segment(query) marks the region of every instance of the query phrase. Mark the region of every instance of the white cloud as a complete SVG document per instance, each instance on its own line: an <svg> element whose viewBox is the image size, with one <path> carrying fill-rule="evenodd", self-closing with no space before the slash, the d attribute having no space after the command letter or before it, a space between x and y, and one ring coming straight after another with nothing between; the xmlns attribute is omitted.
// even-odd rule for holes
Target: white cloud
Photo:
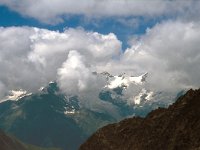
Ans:
<svg viewBox="0 0 200 150"><path fill-rule="evenodd" d="M200 72L199 74L200 54L199 44L200 30L200 24L192 22L188 23L177 21L175 22L169 21L157 25L148 31L145 35L141 36L139 41L135 41L130 49L127 49L122 59L123 63L132 65L136 72L139 72L143 70L149 72L149 82L157 89L169 90L169 89L173 90L178 88L199 87L200 84L199 79ZM139 42L139 47L136 46Z"/></svg>
<svg viewBox="0 0 200 150"><path fill-rule="evenodd" d="M96 77L92 74L91 65L89 63L84 56L80 55L80 53L74 50L73 50L69 52L67 60L63 63L62 67L58 69L58 81L60 85L60 86L66 93L70 93L71 94L76 95L82 92L87 92L88 89L93 90L97 85Z"/></svg>
<svg viewBox="0 0 200 150"><path fill-rule="evenodd" d="M121 42L117 39L115 35L111 33L107 35L102 35L95 32L88 32L82 29L67 29L62 33L54 31L43 29L27 27L10 27L6 28L0 28L0 48L1 46L0 55L0 68L1 72L0 77L1 87L6 90L1 90L2 95L4 95L4 91L19 89L24 89L29 92L33 92L41 87L46 85L50 81L56 79L57 75L57 69L61 68L64 62L69 63L72 55L73 54L71 50L75 50L79 54L81 58L84 58L86 63L79 67L79 71L83 71L85 65L85 69L90 68L95 69L96 65L99 64L103 65L113 57L115 57L120 54L121 48ZM87 76L86 74L83 79L79 84L84 87L85 80ZM73 57L78 57L77 60L79 60L78 54ZM82 60L80 62L76 62L81 64ZM66 60L68 56L69 60ZM71 68L72 71L75 68Z"/></svg>
<svg viewBox="0 0 200 150"><path fill-rule="evenodd" d="M1 90L0 94L0 98L4 97L5 95L4 94L6 93L6 89L3 83L0 81L0 92Z"/></svg>
<svg viewBox="0 0 200 150"><path fill-rule="evenodd" d="M137 76L148 71L149 75L146 84L139 86L131 85L124 93L127 100L138 95L140 91L144 88L149 91L164 91L168 93L172 92L173 94L182 89L190 87L199 87L200 83L199 77L200 63L200 48L199 50L200 25L198 22L170 21L155 25L152 29L148 29L146 33L138 38L134 38L130 43L132 46L123 53L121 51L121 43L114 34L103 35L95 32L88 32L82 29L67 29L62 33L43 29L26 27L16 27L0 28L0 68L1 72L0 77L0 96L4 96L8 90L23 89L29 92L33 92L41 87L46 85L50 80L57 80L63 91L69 94L77 94L84 98L89 103L86 105L96 105L99 92L105 85L105 80L92 75L91 72L94 71L100 72L107 71L114 75L120 74L124 72L129 75ZM164 97L159 98L163 100ZM94 103L89 102L94 101Z"/></svg>
<svg viewBox="0 0 200 150"><path fill-rule="evenodd" d="M147 0L136 1L132 0L83 0L79 1L69 0L54 0L50 2L47 0L20 0L16 1L12 0L0 0L0 4L8 7L12 10L16 11L24 16L32 17L46 23L55 24L63 21L64 16L77 15L83 15L89 17L105 17L116 16L120 17L127 16L144 16L153 17L157 16L178 15L182 15L182 13L189 12L193 14L193 8L198 9L198 2L194 0L154 0L150 2Z"/></svg>
<svg viewBox="0 0 200 150"><path fill-rule="evenodd" d="M186 22L178 20L176 21L169 21L158 24L152 28L147 30L145 34L131 40L131 47L126 49L126 51L121 55L120 59L114 60L110 60L106 65L102 66L98 66L98 69L102 71L105 70L115 75L120 73L125 72L130 75L136 76L146 72L148 72L147 83L141 86L131 85L124 93L124 98L128 100L132 99L139 94L142 88L143 88L149 91L153 91L155 93L160 91L165 92L160 95L155 96L153 100L169 100L175 98L177 93L182 90L186 90L189 88L200 88L200 72L199 74L200 66L200 51L199 47L200 39L200 24L197 22Z"/></svg>

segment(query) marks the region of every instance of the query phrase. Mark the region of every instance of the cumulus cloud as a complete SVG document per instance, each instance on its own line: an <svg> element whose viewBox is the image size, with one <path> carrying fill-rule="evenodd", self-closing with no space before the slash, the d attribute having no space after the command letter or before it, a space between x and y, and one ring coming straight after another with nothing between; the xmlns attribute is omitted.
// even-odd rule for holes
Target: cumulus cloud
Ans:
<svg viewBox="0 0 200 150"><path fill-rule="evenodd" d="M83 61L83 57L76 51L70 51L67 59L65 63L64 61L62 68L58 69L58 75L60 80L61 86L61 88L72 90L74 90L75 91L70 91L70 93L74 93L74 94L80 91L83 91L86 87L88 83L89 81L90 83L90 79L92 79L91 75L91 71L86 67ZM74 88L70 86L75 86L75 88Z"/></svg>
<svg viewBox="0 0 200 150"><path fill-rule="evenodd" d="M47 85L48 82L52 80L56 80L57 75L61 80L66 78L60 68L65 67L69 67L68 69L71 69L72 73L76 73L82 71L89 72L92 68L95 69L96 65L99 64L103 65L113 57L117 57L120 53L121 49L121 43L114 34L103 35L95 32L88 32L82 29L67 29L62 33L54 31L43 29L27 27L10 27L6 28L0 28L0 48L1 46L0 55L0 68L1 72L0 76L1 90L2 95L6 94L3 92L14 89L24 89L28 91L33 92L39 88L39 87ZM82 79L79 83L78 81L79 86L82 86L81 89L84 89L86 85L87 73L84 73ZM71 59L77 60L77 66L80 65L78 68L71 66L71 68L66 64L69 64ZM82 58L85 59L85 63L82 63Z"/></svg>
<svg viewBox="0 0 200 150"><path fill-rule="evenodd" d="M198 44L200 41L198 37L200 36L200 24L192 22L187 23L178 21L175 22L169 21L157 25L151 29L148 30L146 34L140 37L139 40L133 40L132 47L126 50L122 59L122 62L132 64L137 72L140 72L142 69L150 73L149 81L155 89L169 90L169 89L173 90L179 88L199 87L200 84L199 79L199 72L200 54L200 50Z"/></svg>
<svg viewBox="0 0 200 150"><path fill-rule="evenodd" d="M177 15L181 15L189 10L193 15L192 7L199 9L198 5L196 0L190 0L192 1L184 0L154 0L150 2L147 0L136 1L130 0L100 0L102 1L96 0L82 0L78 2L73 0L55 0L50 2L47 0L28 0L30 1L22 0L15 1L11 0L0 0L0 5L4 5L17 12L24 16L32 17L42 22L47 23L54 24L62 22L65 16L76 15L81 15L89 17L111 17L116 16L120 17L137 16L146 16L151 17L162 16L166 16L174 14Z"/></svg>
<svg viewBox="0 0 200 150"><path fill-rule="evenodd" d="M97 104L103 107L107 104L98 104L98 95L100 91L105 85L105 79L92 75L92 71L102 72L107 71L114 75L118 75L124 72L129 75L137 76L147 72L149 73L146 84L139 86L131 85L123 94L130 104L131 102L130 98L134 99L139 94L142 89L149 91L163 91L167 93L177 93L178 91L192 87L199 87L200 83L199 76L200 52L199 48L200 26L199 22L186 22L178 20L176 21L167 21L157 25L147 31L144 35L134 38L130 42L131 46L123 52L121 50L121 43L113 33L103 35L96 32L89 32L82 29L66 29L63 33L59 32L36 28L28 27L16 27L0 28L0 68L1 72L0 77L0 96L4 96L8 90L23 89L32 92L47 84L50 80L57 80L62 90L67 94L77 94L85 100L87 105L92 105L93 108L99 109L99 107L95 107ZM158 99L163 100L163 98Z"/></svg>
<svg viewBox="0 0 200 150"><path fill-rule="evenodd" d="M133 37L130 42L130 48L127 48L118 60L111 60L104 66L98 66L98 70L106 70L112 74L119 74L125 72L130 75L134 75L135 76L140 75L145 72L149 72L148 73L147 83L141 86L130 85L132 86L124 91L124 98L130 102L141 92L143 88L149 91L159 92L161 91L166 93L153 98L156 100L164 100L171 99L175 98L177 93L182 90L186 90L190 88L199 88L200 82L199 78L200 74L199 72L200 68L199 66L200 62L200 50L199 48L200 26L199 22L187 22L178 20L176 21L167 21L157 25L152 28L147 30L145 34L137 37Z"/></svg>
<svg viewBox="0 0 200 150"><path fill-rule="evenodd" d="M86 57L83 56L78 52L74 50L71 50L68 55L68 56L67 60L63 63L62 67L58 69L58 82L60 83L60 87L67 93L69 93L75 95L85 92L86 94L89 90L90 91L94 92L94 90L100 91L101 87L102 89L105 84L105 80L103 85L103 78L101 83L100 81L99 83L99 79L102 79L95 76L92 73L92 65L90 61L91 60L86 60Z"/></svg>

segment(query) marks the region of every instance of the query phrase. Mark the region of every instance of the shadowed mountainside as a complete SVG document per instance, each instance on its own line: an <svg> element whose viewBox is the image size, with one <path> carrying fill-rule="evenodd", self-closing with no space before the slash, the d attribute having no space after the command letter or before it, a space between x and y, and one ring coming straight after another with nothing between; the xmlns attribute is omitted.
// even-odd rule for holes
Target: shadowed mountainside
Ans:
<svg viewBox="0 0 200 150"><path fill-rule="evenodd" d="M0 149L3 150L26 150L25 146L18 141L13 138L10 137L5 134L5 133L0 130Z"/></svg>
<svg viewBox="0 0 200 150"><path fill-rule="evenodd" d="M42 87L36 93L28 94L23 96L18 99L12 100L7 100L0 103L0 128L7 133L10 133L21 141L28 144L35 145L42 147L57 147L61 148L65 150L77 150L84 141L93 133L98 129L108 124L116 122L126 117L134 114L138 116L146 116L152 109L156 109L159 105L164 107L168 106L168 100L163 103L149 100L145 100L145 98L141 98L141 102L140 105L129 105L119 96L122 95L122 88L119 88L111 90L102 90L99 94L99 99L100 109L94 109L91 107L85 107L83 104L82 106L78 96L70 96L63 94L56 82L50 82L46 87ZM104 110L105 104L110 106L114 106L116 111L114 116L110 108ZM146 93L143 94L142 97L145 97Z"/></svg>
<svg viewBox="0 0 200 150"><path fill-rule="evenodd" d="M6 134L4 132L0 130L0 150L59 150L61 149L51 148L43 148L32 145L28 145L21 142L14 137Z"/></svg>
<svg viewBox="0 0 200 150"><path fill-rule="evenodd" d="M104 150L102 149L111 150L173 150L191 150L195 150L200 149L200 89L198 90L189 90L185 95L180 97L175 103L167 108L159 108L149 113L145 118L137 117L126 119L118 123L108 125L100 129L87 140L80 148L80 150Z"/></svg>

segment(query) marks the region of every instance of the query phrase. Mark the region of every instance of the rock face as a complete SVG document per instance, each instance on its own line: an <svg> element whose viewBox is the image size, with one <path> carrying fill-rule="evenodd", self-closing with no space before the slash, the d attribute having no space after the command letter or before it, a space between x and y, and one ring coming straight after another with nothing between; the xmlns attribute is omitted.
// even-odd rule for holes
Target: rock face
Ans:
<svg viewBox="0 0 200 150"><path fill-rule="evenodd" d="M8 136L3 132L0 130L0 150L26 150L26 148L19 142L15 139Z"/></svg>
<svg viewBox="0 0 200 150"><path fill-rule="evenodd" d="M194 150L200 150L200 89L198 90L189 90L185 95L180 97L175 103L167 108L159 108L155 110L150 113L144 118L137 117L126 119L118 123L108 125L100 129L87 140L80 148L80 150L143 150Z"/></svg>

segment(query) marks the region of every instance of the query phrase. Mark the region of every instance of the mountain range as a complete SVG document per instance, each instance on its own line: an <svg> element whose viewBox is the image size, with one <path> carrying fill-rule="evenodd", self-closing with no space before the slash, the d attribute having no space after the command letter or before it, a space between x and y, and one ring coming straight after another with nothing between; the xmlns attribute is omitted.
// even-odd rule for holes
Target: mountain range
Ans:
<svg viewBox="0 0 200 150"><path fill-rule="evenodd" d="M21 142L14 137L6 134L4 132L0 130L0 149L3 150L59 150L61 149L53 148L43 148L31 145L25 144Z"/></svg>
<svg viewBox="0 0 200 150"><path fill-rule="evenodd" d="M14 91L14 90L0 102L0 128L4 131L13 135L23 142L34 145L45 147L56 147L69 150L75 150L91 135L98 129L108 124L116 122L128 117L137 116L145 117L150 111L160 107L167 107L171 101L155 101L146 98L150 92L146 90L142 90L138 97L139 101L133 105L129 105L123 98L124 84L121 84L116 88L111 89L107 88L101 90L99 94L99 103L112 105L117 111L117 115L113 115L113 112L99 110L81 105L79 97L76 95L67 95L62 92L56 82L50 82L47 86L39 89L38 92L33 93L29 93L24 90ZM179 92L178 96L182 94L184 92ZM144 80L141 75L140 79Z"/></svg>
<svg viewBox="0 0 200 150"><path fill-rule="evenodd" d="M118 150L181 150L199 150L200 148L200 89L198 90L190 90L184 95L179 98L175 103L171 105L167 108L159 108L150 112L146 117L135 117L123 120L118 123L111 124L104 127L100 129L91 136L80 148L80 150Z"/></svg>

